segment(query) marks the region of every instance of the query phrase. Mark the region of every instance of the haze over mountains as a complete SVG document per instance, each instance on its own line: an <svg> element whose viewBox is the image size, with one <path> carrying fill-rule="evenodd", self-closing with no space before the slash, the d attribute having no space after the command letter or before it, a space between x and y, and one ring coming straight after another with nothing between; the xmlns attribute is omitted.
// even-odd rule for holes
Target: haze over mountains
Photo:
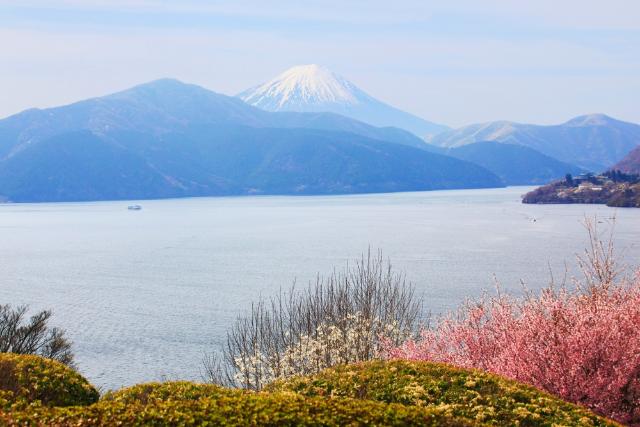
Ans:
<svg viewBox="0 0 640 427"><path fill-rule="evenodd" d="M25 145L67 130L87 129L99 135L117 130L129 130L156 135L185 128L195 124L228 124L258 127L291 128L308 128L350 132L376 139L408 145L423 146L425 142L409 132L392 128L379 128L331 113L302 114L298 113L270 113L250 106L236 98L219 94L195 85L187 84L171 79L162 79L110 95L86 100L56 108L28 110L0 121L0 158Z"/></svg>
<svg viewBox="0 0 640 427"><path fill-rule="evenodd" d="M374 98L346 79L319 65L312 64L292 67L268 82L246 90L237 96L246 102L267 111L332 112L356 119L377 126L392 126L407 130L421 137L426 137L450 129L446 126L433 123L388 105Z"/></svg>
<svg viewBox="0 0 640 427"><path fill-rule="evenodd" d="M375 125L391 125L410 131L438 147L448 149L479 142L493 141L510 144L508 148L489 144L482 144L471 149L447 151L442 151L430 146L422 147L430 151L470 160L501 176L509 184L536 184L560 177L567 173L578 173L585 170L600 171L609 168L640 143L640 126L616 120L603 114L594 114L577 117L563 124L555 126L541 126L502 121L467 126L457 129L451 129L428 122L384 104L364 92L352 83L324 67L316 65L304 65L291 68L270 81L240 93L238 97L251 104L270 111L330 111L357 119Z"/></svg>
<svg viewBox="0 0 640 427"><path fill-rule="evenodd" d="M568 173L576 175L586 171L574 165L557 160L525 146L489 141L482 141L453 148L447 149L444 153L450 156L477 164L489 170L498 176L508 185L520 185L545 184L553 180L564 176Z"/></svg>
<svg viewBox="0 0 640 427"><path fill-rule="evenodd" d="M592 114L577 117L559 125L546 126L500 121L471 125L439 134L429 139L429 143L442 147L458 147L481 141L493 141L525 146L536 150L555 159L597 172L610 168L640 143L640 125L617 120L602 114Z"/></svg>
<svg viewBox="0 0 640 427"><path fill-rule="evenodd" d="M347 81L320 67L295 67L284 76L244 96L248 100L271 110L306 109L311 111L267 111L232 97L170 79L159 80L113 94L50 109L31 109L0 121L0 201L66 201L258 194L330 194L494 187L544 183L566 175L607 169L640 144L640 126L601 115L581 116L559 126L542 126L500 122L469 126L428 137L429 142L406 130L395 127L378 127L337 113L317 110L346 108L351 113L365 104L379 108L380 117L407 119L407 115L376 101ZM424 127L433 125L412 116Z"/></svg>
<svg viewBox="0 0 640 427"><path fill-rule="evenodd" d="M0 121L0 198L11 201L66 201L250 194L327 194L491 187L504 185L497 176L477 165L410 146L425 143L408 132L391 128L376 128L355 120L329 113L270 113L251 106L238 99L173 80L160 80L111 95L46 110L31 109Z"/></svg>
<svg viewBox="0 0 640 427"><path fill-rule="evenodd" d="M612 169L621 171L627 173L640 174L640 145L626 155L622 160L612 167Z"/></svg>

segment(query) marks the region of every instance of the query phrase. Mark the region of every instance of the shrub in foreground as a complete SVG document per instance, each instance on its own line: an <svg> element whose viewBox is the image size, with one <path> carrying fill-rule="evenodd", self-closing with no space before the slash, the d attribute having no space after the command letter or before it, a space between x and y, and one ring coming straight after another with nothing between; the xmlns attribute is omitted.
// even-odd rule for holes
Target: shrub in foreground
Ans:
<svg viewBox="0 0 640 427"><path fill-rule="evenodd" d="M189 426L204 425L236 426L255 425L280 426L301 426L375 425L408 426L551 425L575 425L596 426L613 424L583 409L526 386L485 373L454 368L445 365L420 362L372 362L337 367L309 377L299 377L270 385L269 390L260 392L187 382L153 383L137 385L107 394L95 404L97 393L82 377L59 363L32 356L8 355L15 364L15 372L22 372L29 381L22 398L23 404L6 405L0 409L0 425L110 426L163 425Z"/></svg>
<svg viewBox="0 0 640 427"><path fill-rule="evenodd" d="M142 384L111 394L98 403L87 407L61 408L38 408L28 412L15 412L4 414L0 421L10 425L100 426L123 425L130 426L155 425L198 426L202 425L223 426L244 426L249 425L272 426L337 426L341 425L430 426L472 426L472 422L449 415L441 408L426 409L402 405L343 398L339 399L311 398L293 393L262 393L189 383Z"/></svg>
<svg viewBox="0 0 640 427"><path fill-rule="evenodd" d="M615 423L602 418L581 407L568 403L532 387L477 370L462 369L439 363L396 361L385 362L376 361L335 367L312 376L298 377L270 384L267 389L273 391L289 391L309 397L323 397L329 399L352 398L411 406L427 410L434 409L443 410L445 414L482 425L514 425L527 426L550 425L573 425L594 426L615 425Z"/></svg>
<svg viewBox="0 0 640 427"><path fill-rule="evenodd" d="M67 366L59 362L32 355L20 355L9 353L0 353L0 409L6 410L38 406L61 406L88 405L97 401L99 397L98 391L79 374Z"/></svg>
<svg viewBox="0 0 640 427"><path fill-rule="evenodd" d="M185 381L174 381L176 382L158 383L151 383L139 384L116 391L108 392L102 397L102 401L105 401L124 404L145 404L156 403L171 400L182 401L197 400L203 398L213 398L228 394L230 389L211 384L204 384Z"/></svg>
<svg viewBox="0 0 640 427"><path fill-rule="evenodd" d="M580 404L608 417L627 423L640 423L640 290L640 274L633 279L618 279L611 244L604 244L591 227L591 247L579 261L585 273L584 279L572 288L548 286L538 295L527 294L523 299L501 295L467 303L458 312L442 319L434 328L424 330L419 339L407 341L400 347L389 346L388 353L390 358L439 361L464 367L484 369L541 388L568 401Z"/></svg>

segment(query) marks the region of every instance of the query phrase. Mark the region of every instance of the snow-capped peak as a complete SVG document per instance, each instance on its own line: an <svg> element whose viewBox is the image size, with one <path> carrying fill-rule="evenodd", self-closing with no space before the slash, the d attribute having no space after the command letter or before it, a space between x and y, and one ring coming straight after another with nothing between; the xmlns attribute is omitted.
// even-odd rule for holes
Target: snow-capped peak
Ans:
<svg viewBox="0 0 640 427"><path fill-rule="evenodd" d="M325 67L314 64L295 66L287 70L270 81L259 86L248 90L239 95L244 101L254 105L263 105L268 99L270 110L293 110L303 104L329 104L333 103L344 104L358 104L361 91L353 84Z"/></svg>
<svg viewBox="0 0 640 427"><path fill-rule="evenodd" d="M236 96L249 104L267 111L308 112L328 112L343 115L376 126L392 126L407 130L422 137L448 130L446 126L439 125L427 121L386 104L372 97L344 78L321 66L313 64L292 67L268 82L249 89Z"/></svg>

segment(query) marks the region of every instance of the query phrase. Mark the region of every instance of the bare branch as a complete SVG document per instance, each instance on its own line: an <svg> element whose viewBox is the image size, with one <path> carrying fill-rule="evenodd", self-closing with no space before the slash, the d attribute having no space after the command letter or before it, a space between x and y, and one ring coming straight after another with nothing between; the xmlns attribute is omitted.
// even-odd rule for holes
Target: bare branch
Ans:
<svg viewBox="0 0 640 427"><path fill-rule="evenodd" d="M73 355L71 351L71 344L65 336L65 332L58 328L48 328L48 322L52 313L46 310L36 313L26 323L25 316L28 310L28 306L20 306L14 309L9 305L0 305L0 352L7 352L21 354L34 354L53 359L68 365L73 365Z"/></svg>
<svg viewBox="0 0 640 427"><path fill-rule="evenodd" d="M394 273L389 262L384 260L380 253L373 257L369 251L359 261L340 272L333 271L328 277L318 276L306 289L298 290L294 284L287 292L281 291L272 298L253 303L248 314L238 318L228 334L225 348L217 355L205 358L205 374L211 382L258 390L272 380L299 374L313 373L332 365L368 360L379 357L382 341L398 344L416 332L421 305L416 299L413 285L406 283L404 275Z"/></svg>

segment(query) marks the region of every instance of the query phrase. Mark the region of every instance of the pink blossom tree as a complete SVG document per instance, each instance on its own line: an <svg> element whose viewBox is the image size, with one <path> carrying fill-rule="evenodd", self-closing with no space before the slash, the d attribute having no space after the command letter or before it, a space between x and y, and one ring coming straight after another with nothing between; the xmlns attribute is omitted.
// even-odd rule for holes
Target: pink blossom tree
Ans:
<svg viewBox="0 0 640 427"><path fill-rule="evenodd" d="M431 328L424 329L418 338L406 341L401 347L386 346L386 354L388 358L447 362L457 366L482 369L527 383L619 421L632 424L640 422L640 271L633 277L619 277L610 238L606 244L599 238L594 221L586 221L591 245L578 260L584 274L584 279L574 281L571 287L551 284L536 295L528 292L520 298L500 294L465 303L458 311L442 318Z"/></svg>

